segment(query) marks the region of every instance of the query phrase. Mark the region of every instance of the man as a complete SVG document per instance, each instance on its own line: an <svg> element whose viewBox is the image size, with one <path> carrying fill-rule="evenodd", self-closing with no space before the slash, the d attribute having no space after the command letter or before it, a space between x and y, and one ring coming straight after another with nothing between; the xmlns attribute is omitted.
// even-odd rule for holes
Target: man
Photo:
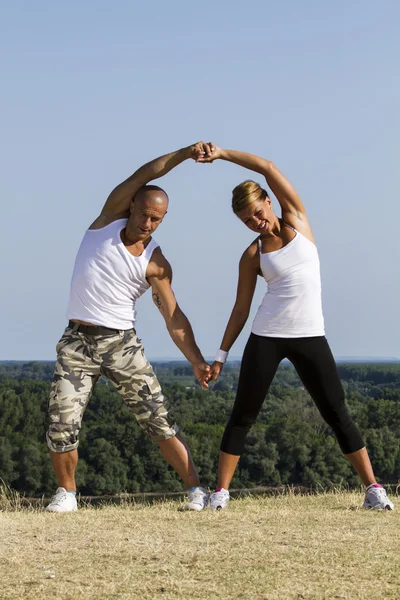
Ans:
<svg viewBox="0 0 400 600"><path fill-rule="evenodd" d="M172 277L171 267L152 235L162 221L167 211L168 197L165 191L149 182L162 176L188 158L198 160L210 154L209 145L201 142L160 157L144 165L111 192L100 215L86 232L78 252L72 277L68 312L69 324L57 345L57 361L50 396L47 441L59 486L46 510L53 512L68 512L77 510L75 472L78 459L78 438L83 414L97 379L102 374L111 380L144 431L158 443L165 459L176 471L189 489L189 502L184 508L188 510L200 510L207 505L208 493L201 486L189 449L170 416L159 384L150 364L144 356L143 347L135 332L135 301L151 286L154 302L163 316L170 336L193 367L196 377L205 388L210 369L196 344L190 323L177 304L171 285Z"/></svg>

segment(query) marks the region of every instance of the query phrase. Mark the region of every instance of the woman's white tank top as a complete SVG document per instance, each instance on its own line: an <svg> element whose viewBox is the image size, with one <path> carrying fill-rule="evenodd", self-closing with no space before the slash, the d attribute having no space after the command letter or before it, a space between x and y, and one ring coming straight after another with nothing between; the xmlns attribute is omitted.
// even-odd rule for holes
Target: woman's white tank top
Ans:
<svg viewBox="0 0 400 600"><path fill-rule="evenodd" d="M146 270L153 251L159 245L152 239L138 258L129 253L121 239L120 234L126 225L128 219L119 219L100 229L86 231L77 254L70 287L70 295L67 315L69 319L75 319L116 329L126 330L133 327L136 317L135 302L150 286L146 279Z"/></svg>
<svg viewBox="0 0 400 600"><path fill-rule="evenodd" d="M259 307L252 326L252 332L257 335L272 337L292 338L321 336L325 334L322 309L321 292L320 264L316 246L302 234L292 228L296 235L287 245L280 249L267 253L262 253L261 239L259 240L260 264L261 270L267 283L268 289Z"/></svg>

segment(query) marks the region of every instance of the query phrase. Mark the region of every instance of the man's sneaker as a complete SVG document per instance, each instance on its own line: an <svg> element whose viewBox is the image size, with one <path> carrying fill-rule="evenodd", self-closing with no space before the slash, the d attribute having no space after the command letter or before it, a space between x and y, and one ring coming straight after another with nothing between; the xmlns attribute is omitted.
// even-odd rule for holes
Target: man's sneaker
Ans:
<svg viewBox="0 0 400 600"><path fill-rule="evenodd" d="M217 510L225 509L229 501L230 497L229 491L223 488L219 488L219 489L210 494L210 509Z"/></svg>
<svg viewBox="0 0 400 600"><path fill-rule="evenodd" d="M364 498L363 508L369 509L380 510L384 509L389 510L394 510L394 506L392 502L388 498L386 492L384 488L380 486L376 487L377 484L373 484L366 488L365 499Z"/></svg>
<svg viewBox="0 0 400 600"><path fill-rule="evenodd" d="M199 511L203 510L207 506L209 498L209 494L205 488L199 486L193 487L188 490L189 502L181 510L188 510Z"/></svg>
<svg viewBox="0 0 400 600"><path fill-rule="evenodd" d="M47 506L45 510L51 512L70 512L77 511L77 503L75 494L70 493L66 491L64 487L59 487L56 491L55 495L52 498L49 505Z"/></svg>

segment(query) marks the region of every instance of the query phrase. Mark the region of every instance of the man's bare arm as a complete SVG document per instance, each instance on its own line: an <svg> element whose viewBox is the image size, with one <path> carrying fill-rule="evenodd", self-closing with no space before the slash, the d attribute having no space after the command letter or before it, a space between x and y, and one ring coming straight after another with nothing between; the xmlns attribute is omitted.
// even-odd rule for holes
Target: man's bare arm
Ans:
<svg viewBox="0 0 400 600"><path fill-rule="evenodd" d="M190 323L186 316L180 308L177 302L171 286L172 278L172 270L170 265L161 252L156 250L153 254L154 258L149 265L147 278L152 287L152 296L155 304L164 318L169 334L176 345L182 353L192 365L196 377L203 387L207 387L207 375L209 371L209 367L205 361L201 352L196 343L193 331Z"/></svg>
<svg viewBox="0 0 400 600"><path fill-rule="evenodd" d="M101 212L101 216L111 217L125 213L129 210L130 203L139 189L150 182L163 176L184 161L190 158L196 160L209 154L209 146L203 142L200 142L159 157L147 163L134 172L131 176L116 187L110 194Z"/></svg>

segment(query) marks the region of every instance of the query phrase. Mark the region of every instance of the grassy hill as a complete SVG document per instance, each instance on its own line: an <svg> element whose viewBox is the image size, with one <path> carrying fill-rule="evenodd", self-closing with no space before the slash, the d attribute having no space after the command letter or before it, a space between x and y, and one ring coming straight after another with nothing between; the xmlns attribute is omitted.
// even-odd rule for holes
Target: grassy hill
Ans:
<svg viewBox="0 0 400 600"><path fill-rule="evenodd" d="M59 598L66 600L128 599L199 600L320 600L324 599L379 600L400 598L399 564L400 558L400 501L396 498L395 512L376 512L360 510L364 495L354 492L337 492L309 496L289 494L273 497L249 497L233 500L228 510L219 512L183 513L178 511L180 502L166 501L151 505L135 504L97 508L83 508L77 513L64 515L48 514L40 510L15 509L3 499L3 510L0 514L1 533L0 544L0 596L3 600L20 598L37 600Z"/></svg>

